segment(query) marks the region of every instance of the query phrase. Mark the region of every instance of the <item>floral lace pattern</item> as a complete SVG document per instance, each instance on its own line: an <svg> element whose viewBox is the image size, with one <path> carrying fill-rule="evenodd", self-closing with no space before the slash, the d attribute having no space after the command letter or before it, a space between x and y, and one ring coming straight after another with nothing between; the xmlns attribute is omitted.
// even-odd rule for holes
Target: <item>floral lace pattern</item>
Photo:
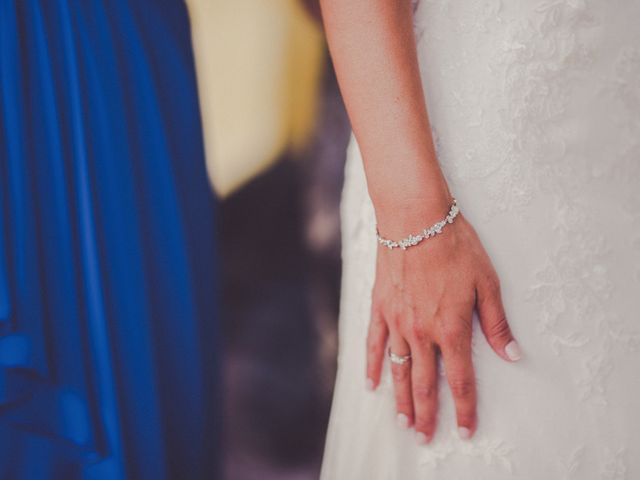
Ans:
<svg viewBox="0 0 640 480"><path fill-rule="evenodd" d="M640 357L640 32L633 21L640 17L640 2L629 0L517 0L511 3L503 0L414 0L414 24L425 92L437 155L461 209L474 224L502 279L504 304L514 333L523 347L524 357L518 364L506 364L490 349L474 321L473 354L477 380L479 429L470 443L456 438L455 410L441 364L438 431L431 445L420 448L410 433L399 431L394 422L393 385L386 365L380 390L373 394L364 391L365 342L375 268L375 222L357 143L352 139L347 162L342 207L344 261L340 329L339 367L322 472L322 479L456 479L461 480L544 479L616 480L640 478L640 448L632 441L640 426L640 390L636 370Z"/></svg>

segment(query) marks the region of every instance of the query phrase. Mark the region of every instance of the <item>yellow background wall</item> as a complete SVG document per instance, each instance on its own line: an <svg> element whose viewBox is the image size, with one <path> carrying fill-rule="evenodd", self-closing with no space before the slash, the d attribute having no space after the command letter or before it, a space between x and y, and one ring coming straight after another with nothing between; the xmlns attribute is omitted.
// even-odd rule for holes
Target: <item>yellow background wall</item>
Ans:
<svg viewBox="0 0 640 480"><path fill-rule="evenodd" d="M317 107L317 95L324 52L324 44L322 34L318 26L297 0L186 0L190 14L208 172L215 191L221 196L228 195L268 167L288 148L300 148L312 129Z"/></svg>

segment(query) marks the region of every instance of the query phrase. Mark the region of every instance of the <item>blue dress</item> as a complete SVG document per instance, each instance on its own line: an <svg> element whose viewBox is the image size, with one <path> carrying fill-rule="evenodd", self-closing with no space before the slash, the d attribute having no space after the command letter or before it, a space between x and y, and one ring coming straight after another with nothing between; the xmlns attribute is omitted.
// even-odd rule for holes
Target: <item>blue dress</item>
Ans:
<svg viewBox="0 0 640 480"><path fill-rule="evenodd" d="M182 0L0 0L0 478L13 480L86 479L217 479L218 384L216 313L214 201L206 176L187 13Z"/></svg>

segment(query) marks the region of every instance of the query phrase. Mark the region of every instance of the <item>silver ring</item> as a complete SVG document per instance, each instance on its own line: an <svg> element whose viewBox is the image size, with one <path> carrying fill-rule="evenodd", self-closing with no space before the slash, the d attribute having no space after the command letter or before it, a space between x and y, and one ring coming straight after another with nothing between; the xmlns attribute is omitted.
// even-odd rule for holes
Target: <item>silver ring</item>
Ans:
<svg viewBox="0 0 640 480"><path fill-rule="evenodd" d="M403 365L411 360L411 354L406 355L402 356L403 355L398 355L392 352L390 346L388 349L388 355L390 359L391 362L399 365Z"/></svg>

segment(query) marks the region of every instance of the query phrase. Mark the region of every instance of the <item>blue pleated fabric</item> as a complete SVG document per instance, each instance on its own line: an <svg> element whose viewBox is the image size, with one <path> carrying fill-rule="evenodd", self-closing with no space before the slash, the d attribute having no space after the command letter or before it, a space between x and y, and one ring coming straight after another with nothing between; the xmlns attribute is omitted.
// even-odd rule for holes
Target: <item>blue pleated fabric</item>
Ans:
<svg viewBox="0 0 640 480"><path fill-rule="evenodd" d="M212 479L218 476L218 379L216 313L215 203L206 176L187 13L182 0L0 0L0 479L36 480L61 479Z"/></svg>

